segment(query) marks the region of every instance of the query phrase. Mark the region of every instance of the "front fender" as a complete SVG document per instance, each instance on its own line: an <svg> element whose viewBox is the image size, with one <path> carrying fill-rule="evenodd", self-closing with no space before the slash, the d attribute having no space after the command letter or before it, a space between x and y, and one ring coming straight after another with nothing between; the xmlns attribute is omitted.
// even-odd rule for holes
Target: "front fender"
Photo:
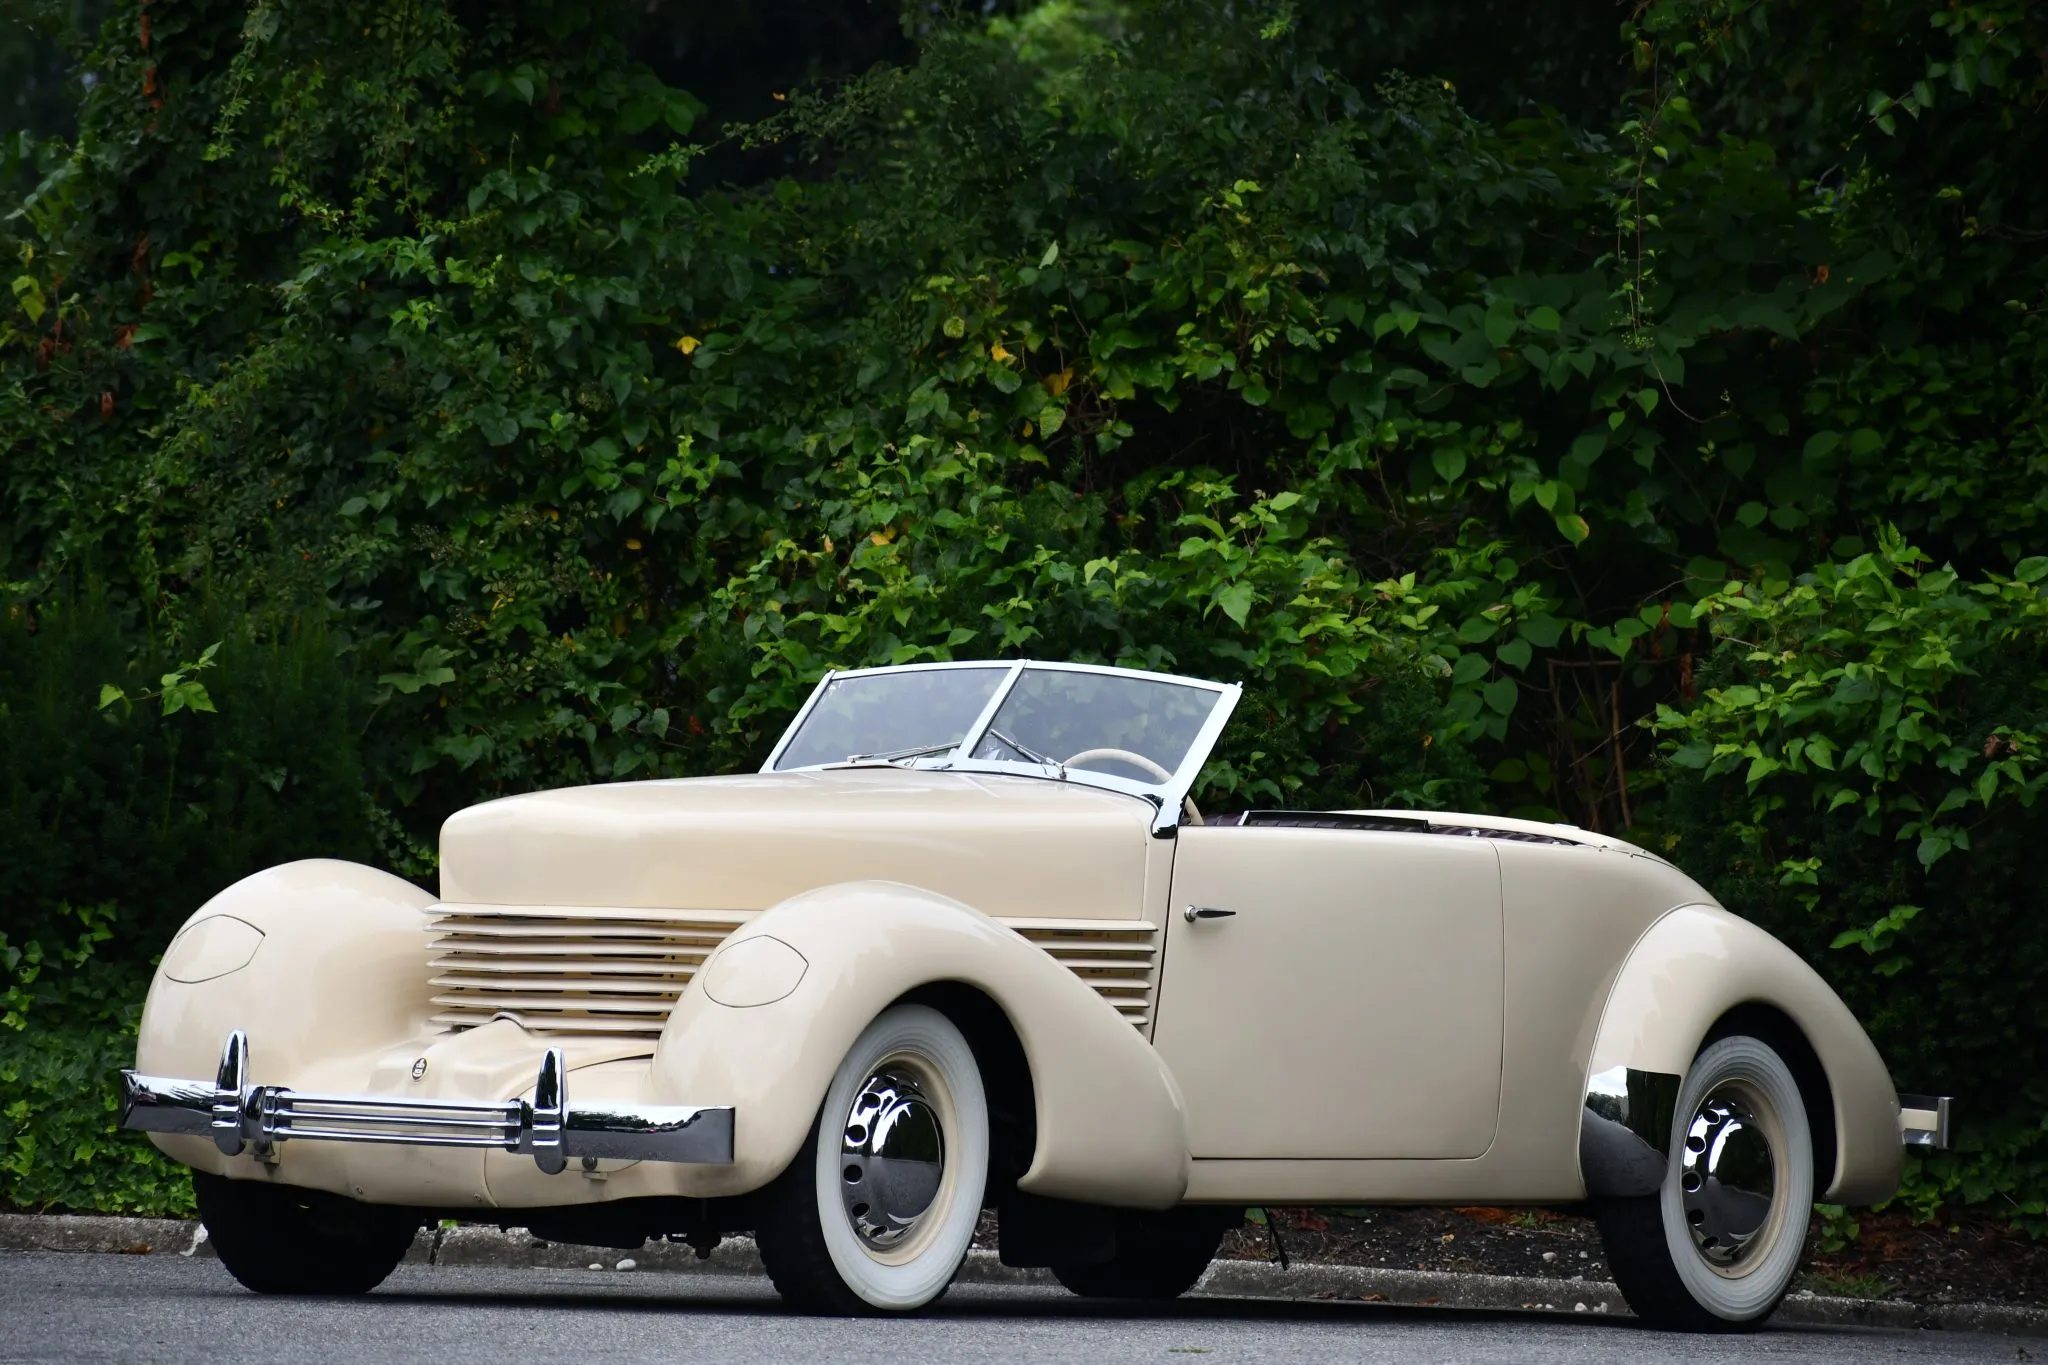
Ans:
<svg viewBox="0 0 2048 1365"><path fill-rule="evenodd" d="M1818 1057L1832 1093L1836 1147L1835 1176L1822 1197L1831 1202L1868 1205L1888 1197L1896 1190L1903 1165L1897 1096L1883 1062L1854 1016L1820 977L1793 952L1759 928L1718 907L1692 904L1671 911L1654 922L1632 948L1610 993L1591 1054L1589 1078L1617 1068L1682 1077L1716 1022L1732 1008L1753 1003L1775 1007L1796 1024Z"/></svg>
<svg viewBox="0 0 2048 1365"><path fill-rule="evenodd" d="M325 859L294 862L253 874L223 890L192 914L164 955L149 989L137 1036L137 1070L160 1076L211 1078L219 1065L222 1045L231 1030L244 1029L251 1037L250 1082L318 1088L337 1058L357 1059L429 1031L428 908L435 898L401 878L358 864ZM178 1160L218 1173L226 1161L207 1140L187 1136L150 1134L154 1143ZM359 1078L341 1076L331 1088L356 1089Z"/></svg>
<svg viewBox="0 0 2048 1365"><path fill-rule="evenodd" d="M977 988L1003 1010L1022 1044L1036 1096L1037 1147L1020 1188L1050 1197L1142 1208L1168 1208L1184 1195L1190 1167L1184 1110L1178 1090L1156 1052L1093 990L1042 950L966 904L907 885L869 880L807 891L761 914L724 944L678 1003L662 1035L653 1066L657 1097L672 1102L736 1107L735 1160L731 1166L693 1171L692 1193L738 1194L767 1184L789 1164L811 1129L830 1079L861 1030L895 1000L924 985L953 981ZM735 1007L714 1001L704 987L720 958L761 937L778 939L807 963L793 991L768 1003Z"/></svg>

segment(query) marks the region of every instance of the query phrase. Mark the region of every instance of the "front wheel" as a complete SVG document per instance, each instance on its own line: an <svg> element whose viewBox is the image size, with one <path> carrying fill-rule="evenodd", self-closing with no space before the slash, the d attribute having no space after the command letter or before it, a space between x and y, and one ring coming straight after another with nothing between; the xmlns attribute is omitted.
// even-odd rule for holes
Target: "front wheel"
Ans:
<svg viewBox="0 0 2048 1365"><path fill-rule="evenodd" d="M980 1213L988 1168L989 1128L985 1092L972 1050L958 1028L937 1009L901 1004L882 1013L856 1040L831 1082L812 1133L788 1169L763 1191L755 1235L765 1269L786 1303L804 1310L846 1314L915 1311L943 1294L966 1257Z"/></svg>
<svg viewBox="0 0 2048 1365"><path fill-rule="evenodd" d="M381 1283L403 1259L421 1223L418 1216L406 1210L365 1204L330 1194L252 1180L237 1180L195 1171L192 1176L196 1206L210 1241L224 1267L246 1288L265 1294L350 1295L367 1293Z"/></svg>
<svg viewBox="0 0 2048 1365"><path fill-rule="evenodd" d="M1701 1051L1679 1091L1665 1181L1655 1194L1599 1201L1595 1211L1615 1281L1635 1314L1652 1327L1698 1332L1744 1331L1759 1327L1785 1297L1803 1254L1815 1189L1810 1129L1797 1082L1780 1055L1756 1037L1722 1038Z"/></svg>

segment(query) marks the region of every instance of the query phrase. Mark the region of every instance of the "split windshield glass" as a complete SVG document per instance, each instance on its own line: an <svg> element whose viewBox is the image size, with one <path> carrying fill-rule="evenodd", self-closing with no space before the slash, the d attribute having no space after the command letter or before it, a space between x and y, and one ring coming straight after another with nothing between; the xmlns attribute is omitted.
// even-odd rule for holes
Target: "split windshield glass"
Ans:
<svg viewBox="0 0 2048 1365"><path fill-rule="evenodd" d="M827 685L774 765L780 770L843 762L857 756L882 756L906 750L933 749L942 754L963 741L1010 670L1006 664L987 667L871 673L834 679Z"/></svg>
<svg viewBox="0 0 2048 1365"><path fill-rule="evenodd" d="M1029 762L1050 761L1148 784L1167 782L1186 756L1218 698L1214 691L1162 681L1109 674L1025 669L972 753L974 757Z"/></svg>
<svg viewBox="0 0 2048 1365"><path fill-rule="evenodd" d="M1220 691L1139 673L1024 666L985 727L980 719L1014 671L1007 665L876 671L832 678L799 721L773 766L777 771L858 760L929 764L981 761L1084 771L1148 786L1167 784L1187 760L1221 697Z"/></svg>

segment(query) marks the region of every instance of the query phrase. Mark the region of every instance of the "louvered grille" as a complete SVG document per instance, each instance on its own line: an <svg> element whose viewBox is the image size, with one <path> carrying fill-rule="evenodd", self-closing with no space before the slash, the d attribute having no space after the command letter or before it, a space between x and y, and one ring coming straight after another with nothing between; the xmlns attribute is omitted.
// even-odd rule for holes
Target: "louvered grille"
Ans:
<svg viewBox="0 0 2048 1365"><path fill-rule="evenodd" d="M1132 1025L1143 1028L1149 1025L1156 977L1157 927L1145 921L1008 918L1000 921L1059 960L1118 1010Z"/></svg>
<svg viewBox="0 0 2048 1365"><path fill-rule="evenodd" d="M711 952L751 917L751 912L642 910L576 907L443 906L435 916L430 962L437 1023L460 1030L505 1017L539 1033L658 1037L679 995Z"/></svg>
<svg viewBox="0 0 2048 1365"><path fill-rule="evenodd" d="M434 914L431 953L434 1023L461 1030L506 1017L537 1033L658 1037L678 997L710 954L754 915L744 911L683 911L572 907L441 905ZM1000 921L1065 965L1137 1027L1148 1027L1154 995L1157 927L1144 921L1011 918Z"/></svg>

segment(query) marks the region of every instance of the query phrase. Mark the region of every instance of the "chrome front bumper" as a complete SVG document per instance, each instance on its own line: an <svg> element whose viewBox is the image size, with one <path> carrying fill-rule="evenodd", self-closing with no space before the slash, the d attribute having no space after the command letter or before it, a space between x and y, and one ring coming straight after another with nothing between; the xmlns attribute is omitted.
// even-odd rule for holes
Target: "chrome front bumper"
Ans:
<svg viewBox="0 0 2048 1365"><path fill-rule="evenodd" d="M648 1106L611 1103L572 1106L567 1099L564 1053L550 1048L541 1059L533 1101L514 1099L492 1103L313 1093L247 1082L249 1046L240 1030L229 1034L214 1082L121 1072L123 1128L209 1137L226 1156L249 1150L266 1160L286 1140L318 1140L406 1146L491 1148L531 1154L540 1170L551 1175L564 1170L570 1158L726 1164L733 1160L734 1110L729 1107Z"/></svg>

